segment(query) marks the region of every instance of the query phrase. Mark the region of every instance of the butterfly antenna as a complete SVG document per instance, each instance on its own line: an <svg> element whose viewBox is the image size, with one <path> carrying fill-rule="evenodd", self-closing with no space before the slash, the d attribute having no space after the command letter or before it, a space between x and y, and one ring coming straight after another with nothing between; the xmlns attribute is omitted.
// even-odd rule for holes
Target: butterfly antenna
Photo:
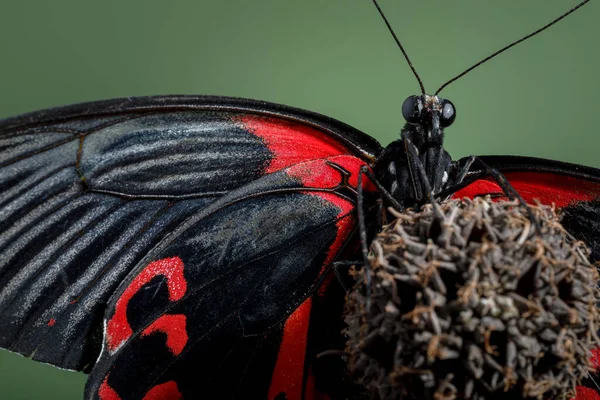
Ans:
<svg viewBox="0 0 600 400"><path fill-rule="evenodd" d="M422 81L416 70L413 65L407 53L396 35L387 19L384 14L377 1L378 0L372 0L379 13L383 19L389 31L398 45L408 64L419 83L421 91L424 96L425 92L425 89Z"/></svg>
<svg viewBox="0 0 600 400"><path fill-rule="evenodd" d="M451 79L442 85L434 94L437 95L446 87L453 82L457 80L471 71L477 67L514 46L534 36L552 26L590 1L591 0L585 0L580 3L568 11L544 26L529 34L515 41L495 52L490 55L464 71L455 77Z"/></svg>

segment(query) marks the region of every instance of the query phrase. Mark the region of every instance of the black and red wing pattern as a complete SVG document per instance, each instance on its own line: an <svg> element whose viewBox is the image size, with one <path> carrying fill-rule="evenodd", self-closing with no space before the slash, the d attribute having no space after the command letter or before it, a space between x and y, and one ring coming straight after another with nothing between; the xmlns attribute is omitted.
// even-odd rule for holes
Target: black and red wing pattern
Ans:
<svg viewBox="0 0 600 400"><path fill-rule="evenodd" d="M482 156L481 159L488 165L502 172L509 182L526 201L532 203L538 201L544 204L553 204L564 212L562 224L577 238L586 242L592 251L591 257L594 262L600 259L600 170L594 168L552 160L529 157L511 156ZM480 196L488 194L497 198L503 198L504 194L499 185L490 178L476 180L454 194L455 198ZM482 171L475 164L472 174L476 176Z"/></svg>
<svg viewBox="0 0 600 400"><path fill-rule="evenodd" d="M91 371L86 397L111 399L175 397L179 394L194 398L218 388L225 398L249 395L300 398L309 382L304 379L306 336L312 299L328 268L348 242L355 229L354 203L358 168L373 161L380 148L376 141L345 125L319 115L272 104L237 99L206 97L168 97L114 100L44 111L2 121L0 132L0 346L44 362L70 369Z"/></svg>
<svg viewBox="0 0 600 400"><path fill-rule="evenodd" d="M539 158L515 156L481 156L480 159L487 165L500 171L525 200L533 203L536 199L545 204L554 204L558 207L563 207L578 201L591 201L600 195L600 170L593 168L574 164ZM495 196L502 196L503 192L492 178L479 179L457 192L453 197L470 197L488 194ZM483 169L476 162L469 175L478 176Z"/></svg>
<svg viewBox="0 0 600 400"><path fill-rule="evenodd" d="M97 393L128 393L123 398L141 398L152 394L148 390L164 390L164 384L183 393L218 393L225 398L250 396L256 398L272 397L293 387L302 388L302 372L291 378L274 376L270 392L256 392L255 387L268 388L271 376L264 371L293 373L295 364L303 365L303 351L277 355L272 342L281 338L279 328L270 333L292 309L309 315L311 303L310 295L317 287L324 273L348 239L355 225L354 205L352 200L334 193L315 191L301 181L317 176L325 182L319 189L341 187L340 166L349 172L363 164L351 155L304 162L267 175L226 195L195 214L174 230L143 259L115 293L106 312L105 347L91 375L87 389L90 399ZM308 326L304 332L293 336L293 341L306 336ZM288 393L288 398L301 398ZM131 388L131 380L137 383Z"/></svg>

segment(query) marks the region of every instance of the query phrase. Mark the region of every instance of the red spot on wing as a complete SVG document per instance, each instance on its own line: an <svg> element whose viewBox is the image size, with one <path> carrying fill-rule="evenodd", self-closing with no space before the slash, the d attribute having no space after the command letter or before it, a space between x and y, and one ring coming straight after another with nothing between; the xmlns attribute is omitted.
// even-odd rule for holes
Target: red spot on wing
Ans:
<svg viewBox="0 0 600 400"><path fill-rule="evenodd" d="M319 287L317 291L317 295L321 297L325 295L327 291L334 279L335 278L337 279L334 274L327 274L323 279L319 286Z"/></svg>
<svg viewBox="0 0 600 400"><path fill-rule="evenodd" d="M582 386L577 386L576 389L576 396L571 400L600 400L600 395L596 390L592 389Z"/></svg>
<svg viewBox="0 0 600 400"><path fill-rule="evenodd" d="M503 194L502 190L497 184L484 179L476 181L462 189L454 193L453 198L461 199L466 197L471 199L477 196L488 195L494 195Z"/></svg>
<svg viewBox="0 0 600 400"><path fill-rule="evenodd" d="M100 400L121 400L121 398L112 387L109 386L107 381L108 379L108 374L100 386L100 387L98 391L98 396Z"/></svg>
<svg viewBox="0 0 600 400"><path fill-rule="evenodd" d="M542 204L550 204L554 203L557 207L563 207L568 205L574 201L588 201L600 196L600 184L575 177L550 173L530 172L506 172L505 175L510 183L527 202L533 203L535 199L539 200ZM472 198L476 195L495 194L503 194L501 188L496 184L488 179L483 179L477 181L457 192L453 197L458 198L467 197Z"/></svg>
<svg viewBox="0 0 600 400"><path fill-rule="evenodd" d="M303 186L308 188L329 189L334 189L343 184L343 178L342 173L330 164L335 164L345 170L349 173L347 185L356 190L358 187L358 177L360 168L367 165L364 161L356 157L347 155L342 155L300 163L292 166L286 171L289 176L300 180ZM363 175L363 190L367 192L372 192L376 191L376 187L367 177Z"/></svg>
<svg viewBox="0 0 600 400"><path fill-rule="evenodd" d="M304 368L309 321L312 302L311 298L308 298L289 316L284 325L283 338L280 347L268 394L268 399L273 399L281 392L286 393L286 400L300 400L302 395L303 387Z"/></svg>
<svg viewBox="0 0 600 400"><path fill-rule="evenodd" d="M358 177L360 168L367 165L364 161L356 157L350 156L336 156L329 159L332 162L341 166L346 170L351 172L349 179L349 185L354 188L358 188ZM372 183L366 175L363 175L362 179L363 189L368 192L376 192L377 190L376 186Z"/></svg>
<svg viewBox="0 0 600 400"><path fill-rule="evenodd" d="M324 158L344 154L351 154L346 147L333 137L323 132L299 123L266 117L250 116L244 116L236 120L243 124L244 128L262 139L273 154L273 158L266 171L270 173L307 160Z"/></svg>
<svg viewBox="0 0 600 400"><path fill-rule="evenodd" d="M182 260L178 257L173 257L155 261L149 264L136 276L117 301L114 314L108 322L106 332L106 338L109 350L113 352L125 341L131 336L133 332L127 318L127 307L130 300L141 288L155 277L161 275L166 277L170 301L176 301L182 298L187 289L187 284L183 272L184 266Z"/></svg>
<svg viewBox="0 0 600 400"><path fill-rule="evenodd" d="M142 336L149 335L158 331L166 334L167 336L166 344L170 351L175 355L179 355L187 343L188 337L186 327L186 316L181 314L175 315L163 315L156 320L142 332Z"/></svg>
<svg viewBox="0 0 600 400"><path fill-rule="evenodd" d="M149 390L143 398L142 400L178 400L183 399L183 397L179 390L175 381L170 381L156 385ZM113 388L108 383L108 374L98 390L98 396L100 400L121 400L121 398Z"/></svg>
<svg viewBox="0 0 600 400"><path fill-rule="evenodd" d="M56 322L57 321L53 318L52 318L48 321L47 325L50 327L54 326Z"/></svg>
<svg viewBox="0 0 600 400"><path fill-rule="evenodd" d="M297 164L287 169L287 174L291 177L300 180L303 186L308 188L333 189L339 186L342 182L340 172L333 170L333 168L325 163L325 160L318 160L314 161Z"/></svg>
<svg viewBox="0 0 600 400"><path fill-rule="evenodd" d="M157 385L150 389L144 397L143 400L179 400L184 398L178 388L176 381L169 381L162 384Z"/></svg>
<svg viewBox="0 0 600 400"><path fill-rule="evenodd" d="M591 362L594 368L597 370L600 368L600 348L596 348L592 350Z"/></svg>
<svg viewBox="0 0 600 400"><path fill-rule="evenodd" d="M600 394L597 390L582 386L577 386L576 391L576 397L570 400L600 400ZM592 350L592 354L590 359L593 366L597 371L600 366L600 348L596 348Z"/></svg>

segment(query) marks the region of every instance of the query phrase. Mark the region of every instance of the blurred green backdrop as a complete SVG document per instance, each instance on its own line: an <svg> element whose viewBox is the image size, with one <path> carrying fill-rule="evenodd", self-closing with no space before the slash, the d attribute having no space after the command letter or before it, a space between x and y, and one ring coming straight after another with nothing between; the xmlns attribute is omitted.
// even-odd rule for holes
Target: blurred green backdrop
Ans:
<svg viewBox="0 0 600 400"><path fill-rule="evenodd" d="M0 118L51 106L116 97L167 94L207 94L247 97L292 105L332 116L372 135L385 145L396 138L403 123L399 109L405 97L419 92L417 84L370 0L262 0L128 1L106 0L102 2L62 0L58 1L3 2L0 8ZM470 154L515 154L551 158L599 167L597 126L600 103L599 59L600 4L592 3L536 38L523 43L448 87L442 94L456 104L458 117L446 136L446 147L455 159ZM380 0L383 7L430 92L451 77L502 46L549 21L575 4L576 0L514 0L499 2L464 0L459 2ZM59 370L0 350L0 399L81 399L86 376Z"/></svg>

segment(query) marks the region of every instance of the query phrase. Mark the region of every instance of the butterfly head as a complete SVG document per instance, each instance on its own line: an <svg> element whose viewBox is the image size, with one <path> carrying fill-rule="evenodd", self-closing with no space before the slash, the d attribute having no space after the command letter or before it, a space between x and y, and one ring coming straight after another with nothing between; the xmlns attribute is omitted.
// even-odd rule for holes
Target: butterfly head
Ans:
<svg viewBox="0 0 600 400"><path fill-rule="evenodd" d="M416 95L410 96L403 102L402 111L403 116L408 123L422 127L424 136L423 140L430 143L441 142L443 137L443 129L449 126L454 122L456 115L456 110L452 102L434 95L433 96L424 94L426 95Z"/></svg>

